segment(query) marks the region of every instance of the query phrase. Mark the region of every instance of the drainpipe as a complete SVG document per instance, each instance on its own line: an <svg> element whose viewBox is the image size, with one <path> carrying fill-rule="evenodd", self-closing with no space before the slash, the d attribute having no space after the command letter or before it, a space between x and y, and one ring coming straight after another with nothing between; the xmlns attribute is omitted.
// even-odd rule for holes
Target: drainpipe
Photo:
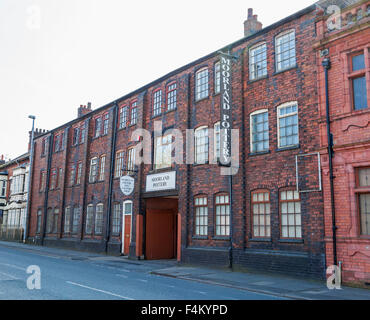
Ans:
<svg viewBox="0 0 370 320"><path fill-rule="evenodd" d="M117 128L118 106L116 101L114 105L113 118L112 135L111 158L110 170L109 181L108 204L107 220L106 225L105 249L106 254L108 251L108 244L110 236L110 226L112 207L112 196L113 184L114 176L115 158L116 148L117 132Z"/></svg>
<svg viewBox="0 0 370 320"><path fill-rule="evenodd" d="M46 231L48 210L48 206L49 188L50 174L52 162L53 147L54 139L54 133L51 133L49 137L49 144L48 142L49 147L48 152L47 166L46 179L45 187L44 208L44 214L43 218L42 235L41 244L43 247L44 243L44 240L46 235Z"/></svg>
<svg viewBox="0 0 370 320"><path fill-rule="evenodd" d="M335 267L338 263L337 258L337 235L336 218L335 209L334 188L334 184L333 163L333 154L334 156L333 147L333 134L331 133L330 122L330 109L329 94L329 90L328 71L330 70L331 66L330 58L325 58L322 63L325 73L325 84L326 106L326 124L327 128L328 148L329 163L330 183L331 208L332 214L332 221L333 243L333 257Z"/></svg>

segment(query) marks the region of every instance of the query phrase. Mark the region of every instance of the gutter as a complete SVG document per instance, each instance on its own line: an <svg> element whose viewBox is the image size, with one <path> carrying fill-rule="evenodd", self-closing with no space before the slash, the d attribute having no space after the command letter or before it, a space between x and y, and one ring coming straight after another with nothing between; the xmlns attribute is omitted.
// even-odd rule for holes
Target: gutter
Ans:
<svg viewBox="0 0 370 320"><path fill-rule="evenodd" d="M333 257L335 267L338 263L337 258L337 237L336 214L335 209L334 186L334 180L335 178L333 172L333 158L334 154L333 149L333 134L331 133L330 120L330 109L329 92L329 88L328 71L330 70L331 66L330 58L325 58L322 62L322 66L324 67L325 75L325 85L326 107L326 124L327 128L328 148L329 163L330 181L330 193L331 201L332 221L333 243Z"/></svg>

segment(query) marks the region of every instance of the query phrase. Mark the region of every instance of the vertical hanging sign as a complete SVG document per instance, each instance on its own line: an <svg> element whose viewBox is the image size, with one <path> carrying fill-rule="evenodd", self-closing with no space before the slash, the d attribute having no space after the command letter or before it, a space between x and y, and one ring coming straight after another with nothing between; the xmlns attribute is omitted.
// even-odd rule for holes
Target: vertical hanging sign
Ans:
<svg viewBox="0 0 370 320"><path fill-rule="evenodd" d="M231 57L226 54L220 54L221 80L221 106L220 104L221 111L220 134L220 165L222 166L231 167L231 141L232 119L232 103L231 70Z"/></svg>

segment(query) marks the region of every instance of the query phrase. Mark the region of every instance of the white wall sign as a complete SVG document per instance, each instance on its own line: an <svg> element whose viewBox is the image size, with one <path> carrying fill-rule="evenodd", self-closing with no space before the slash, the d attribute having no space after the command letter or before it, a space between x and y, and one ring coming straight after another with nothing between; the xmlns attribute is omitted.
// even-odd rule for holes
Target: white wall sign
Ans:
<svg viewBox="0 0 370 320"><path fill-rule="evenodd" d="M174 172L170 172L152 175L147 176L146 185L146 192L151 192L167 190L175 190L176 188L176 171L172 171Z"/></svg>
<svg viewBox="0 0 370 320"><path fill-rule="evenodd" d="M121 190L125 196L129 196L133 193L135 184L135 179L129 176L124 176L120 178L120 186Z"/></svg>

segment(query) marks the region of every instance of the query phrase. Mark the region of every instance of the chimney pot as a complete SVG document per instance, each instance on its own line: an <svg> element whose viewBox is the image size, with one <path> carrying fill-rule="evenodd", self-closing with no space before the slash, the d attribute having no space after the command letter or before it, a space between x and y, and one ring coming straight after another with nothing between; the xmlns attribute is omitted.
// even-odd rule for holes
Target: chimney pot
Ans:
<svg viewBox="0 0 370 320"><path fill-rule="evenodd" d="M261 22L258 21L258 17L257 15L253 15L253 10L254 9L250 8L248 10L248 18L244 23L244 36L247 37L252 35L256 33L261 30L263 26Z"/></svg>

